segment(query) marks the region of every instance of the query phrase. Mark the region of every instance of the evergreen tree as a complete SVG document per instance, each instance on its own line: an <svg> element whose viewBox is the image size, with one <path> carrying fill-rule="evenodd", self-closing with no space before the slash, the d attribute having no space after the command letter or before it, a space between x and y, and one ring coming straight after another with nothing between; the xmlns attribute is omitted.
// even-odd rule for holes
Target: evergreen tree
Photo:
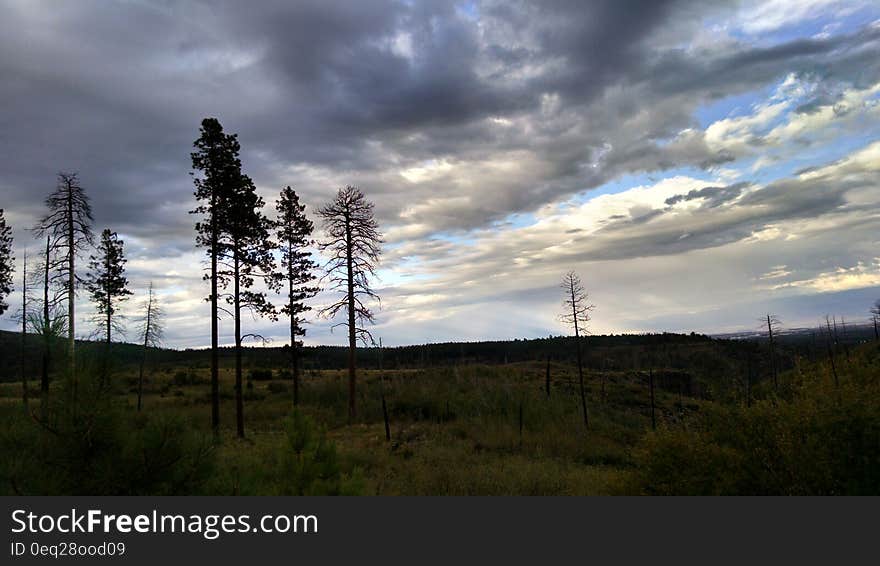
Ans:
<svg viewBox="0 0 880 566"><path fill-rule="evenodd" d="M194 143L195 151L191 155L196 200L200 203L190 213L200 215L201 219L195 224L197 245L205 248L210 264L204 279L210 280L210 293L207 299L211 304L211 390L212 428L215 434L219 433L219 363L218 354L219 342L218 267L221 232L221 214L228 200L227 194L240 179L240 147L235 134L225 134L219 121L214 118L206 118L201 123L200 136Z"/></svg>
<svg viewBox="0 0 880 566"><path fill-rule="evenodd" d="M11 233L11 227L7 226L3 209L0 209L0 316L7 310L9 305L4 301L12 290L13 278L13 265L14 257L12 254L12 247L13 239Z"/></svg>
<svg viewBox="0 0 880 566"><path fill-rule="evenodd" d="M92 255L90 259L90 272L85 283L96 308L98 321L100 321L104 339L108 345L112 342L112 334L114 330L118 332L122 331L118 311L121 303L127 300L132 293L127 287L128 283L125 272L124 242L118 238L117 234L108 229L104 229L97 249L98 255Z"/></svg>
<svg viewBox="0 0 880 566"><path fill-rule="evenodd" d="M330 258L325 268L332 288L341 294L338 300L320 311L323 316L331 318L341 311L347 311L347 321L333 326L347 326L349 343L348 363L349 369L349 417L352 421L356 415L356 350L358 338L366 345L374 342L364 323L374 323L374 315L366 303L369 299L379 299L369 284L369 278L375 275L375 270L380 258L382 241L374 215L374 206L358 188L348 186L339 190L335 198L318 212L324 223L325 239L319 246L321 250L329 254Z"/></svg>
<svg viewBox="0 0 880 566"><path fill-rule="evenodd" d="M273 254L276 244L269 238L273 223L261 212L265 201L258 195L251 179L239 171L236 179L229 184L223 208L217 214L220 230L220 236L217 249L219 266L217 273L218 283L224 292L222 296L231 310L234 326L236 417L236 429L238 437L244 437L242 354L242 341L248 337L261 338L256 334L242 334L241 313L248 310L254 315L278 319L274 307L268 300L265 292L253 289L257 279L271 285L275 268Z"/></svg>
<svg viewBox="0 0 880 566"><path fill-rule="evenodd" d="M295 191L289 186L282 190L280 197L275 203L278 216L276 224L276 234L281 252L281 264L275 280L276 292L286 287L287 301L280 311L289 318L290 344L290 366L293 382L293 404L298 406L300 373L299 360L299 337L305 335L305 313L312 309L303 301L316 295L320 288L311 284L316 280L313 272L318 266L311 258L312 254L307 248L314 243L311 237L313 230L313 224L305 215L305 205L301 204Z"/></svg>

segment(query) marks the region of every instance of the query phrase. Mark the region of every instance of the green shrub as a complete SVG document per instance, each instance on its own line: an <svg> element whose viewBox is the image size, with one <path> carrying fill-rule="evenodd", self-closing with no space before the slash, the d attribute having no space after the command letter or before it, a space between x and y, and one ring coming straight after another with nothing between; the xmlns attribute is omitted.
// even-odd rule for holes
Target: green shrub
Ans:
<svg viewBox="0 0 880 566"><path fill-rule="evenodd" d="M268 381L273 378L273 374L271 369L254 369L249 372L248 379L256 381Z"/></svg>
<svg viewBox="0 0 880 566"><path fill-rule="evenodd" d="M741 406L715 406L706 410L699 422L689 430L667 428L647 436L637 451L637 471L634 475L633 491L652 494L774 494L801 495L880 494L880 406L877 402L877 387L849 382L836 388L824 382L806 385L792 400L760 401L749 408Z"/></svg>
<svg viewBox="0 0 880 566"><path fill-rule="evenodd" d="M281 382L275 381L271 381L267 386L268 392L276 394L282 394L287 392L288 388L286 384Z"/></svg>
<svg viewBox="0 0 880 566"><path fill-rule="evenodd" d="M20 411L7 412L0 433L0 451L5 455L0 464L0 493L10 494L123 495L178 495L197 493L211 472L213 464L213 449L209 438L194 432L183 420L166 416L126 415L119 407L107 402L77 403L77 412L57 411L43 424L23 416Z"/></svg>

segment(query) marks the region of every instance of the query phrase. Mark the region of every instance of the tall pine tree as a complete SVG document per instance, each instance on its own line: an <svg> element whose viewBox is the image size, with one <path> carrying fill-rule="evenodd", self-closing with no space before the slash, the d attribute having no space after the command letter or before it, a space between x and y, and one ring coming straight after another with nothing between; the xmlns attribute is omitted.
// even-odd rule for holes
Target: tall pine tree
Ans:
<svg viewBox="0 0 880 566"><path fill-rule="evenodd" d="M223 207L217 214L220 228L218 247L219 268L217 274L219 284L224 292L222 296L231 310L234 323L236 430L239 437L244 437L242 353L242 341L248 337L260 338L255 334L243 334L241 321L243 310L258 316L268 316L277 320L277 315L265 292L254 289L254 283L258 280L271 284L275 267L272 253L276 245L270 238L270 231L274 224L261 212L265 201L258 195L251 179L239 171L236 181L232 182Z"/></svg>
<svg viewBox="0 0 880 566"><path fill-rule="evenodd" d="M235 134L225 134L222 126L216 118L206 118L201 122L200 136L194 143L195 150L191 155L196 200L199 204L190 213L200 215L200 220L195 224L197 245L205 248L209 259L209 268L203 279L210 280L210 293L207 299L211 305L211 387L212 429L215 434L219 434L219 361L218 356L219 340L218 267L222 231L221 217L228 200L228 195L240 180L241 163L239 157L240 147Z"/></svg>
<svg viewBox="0 0 880 566"><path fill-rule="evenodd" d="M112 342L112 335L114 331L120 332L122 328L119 319L119 312L120 304L128 299L132 293L127 287L128 281L125 275L125 265L126 261L123 248L124 242L118 238L117 233L104 228L97 249L97 255L92 255L90 259L90 270L85 283L86 287L95 306L103 338L108 345Z"/></svg>
<svg viewBox="0 0 880 566"><path fill-rule="evenodd" d="M277 291L286 290L287 301L280 311L289 318L290 346L290 369L293 381L293 404L298 406L299 400L300 370L299 357L300 337L305 335L305 313L312 309L304 301L316 295L320 288L312 284L316 278L313 272L319 266L311 259L312 253L307 249L315 243L311 238L314 226L305 214L305 205L301 204L297 193L289 186L281 191L280 197L276 202L277 219L276 224L276 234L281 254L281 264L275 282Z"/></svg>

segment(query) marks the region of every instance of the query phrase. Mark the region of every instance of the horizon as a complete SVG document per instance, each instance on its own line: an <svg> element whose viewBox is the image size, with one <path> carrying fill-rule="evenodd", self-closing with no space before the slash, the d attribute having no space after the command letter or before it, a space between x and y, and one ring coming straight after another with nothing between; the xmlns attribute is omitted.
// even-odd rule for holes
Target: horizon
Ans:
<svg viewBox="0 0 880 566"><path fill-rule="evenodd" d="M77 171L95 210L95 231L110 227L124 240L132 298L122 309L131 322L151 280L167 313L167 345L177 349L204 347L210 342L208 288L202 277L205 251L195 248L190 152L202 118L215 115L242 144L242 165L273 215L278 192L289 184L300 194L310 217L343 185L356 185L373 201L385 244L375 287L382 300L373 334L387 345L531 339L564 333L559 281L568 269L578 271L596 307L589 330L596 334L689 332L711 335L758 330L762 314L776 313L786 328L811 328L827 313L861 324L880 293L880 8L872 2L744 2L727 5L653 1L638 9L613 3L513 6L491 2L443 2L415 5L378 1L348 5L295 4L254 11L236 5L75 3L41 11L33 2L10 1L0 28L5 136L0 141L0 203L15 237L16 280L0 329L15 331L23 249L40 249L29 230L40 216L59 170ZM344 345L347 336L316 316L312 310L305 345ZM245 330L286 344L286 323L244 317ZM82 290L77 303L78 338L89 336L92 308ZM221 343L232 341L232 322L220 321ZM326 305L331 294L323 291L310 304ZM137 19L138 28L118 24Z"/></svg>

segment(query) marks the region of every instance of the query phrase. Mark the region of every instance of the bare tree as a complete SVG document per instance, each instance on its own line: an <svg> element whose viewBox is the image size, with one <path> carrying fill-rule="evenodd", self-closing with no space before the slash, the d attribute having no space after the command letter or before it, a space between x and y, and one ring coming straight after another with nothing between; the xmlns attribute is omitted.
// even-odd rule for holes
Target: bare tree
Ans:
<svg viewBox="0 0 880 566"><path fill-rule="evenodd" d="M589 429L589 417L585 390L583 370L583 359L580 336L582 330L587 333L586 326L591 319L591 313L596 306L589 303L589 297L579 276L573 271L569 271L563 278L560 286L564 293L565 298L562 303L565 310L561 313L560 320L574 329L576 344L580 394L583 414L584 426Z"/></svg>
<svg viewBox="0 0 880 566"><path fill-rule="evenodd" d="M40 262L33 272L34 284L42 286L42 297L40 301L40 310L33 310L29 313L31 329L41 337L42 345L40 386L41 394L41 412L45 418L49 394L49 377L51 369L53 348L57 340L66 334L66 316L62 307L66 294L64 288L63 274L58 270L63 261L58 258L52 246L52 236L47 234L45 250Z"/></svg>
<svg viewBox="0 0 880 566"><path fill-rule="evenodd" d="M768 338L770 358L771 373L774 386L774 391L778 393L778 370L776 352L776 335L781 327L781 322L778 316L773 314L768 313L762 320L762 324L765 320L768 334Z"/></svg>
<svg viewBox="0 0 880 566"><path fill-rule="evenodd" d="M112 343L112 331L122 332L122 328L118 313L121 303L127 300L132 293L127 287L128 283L125 272L124 242L118 238L117 234L108 229L104 229L97 247L98 255L92 255L90 259L90 272L86 278L85 285L89 292L96 308L98 321L103 333L103 338L108 346Z"/></svg>
<svg viewBox="0 0 880 566"><path fill-rule="evenodd" d="M142 407L142 396L145 366L149 349L161 346L164 329L164 313L154 291L153 283L150 281L147 297L144 302L142 308L143 315L139 322L138 331L138 337L142 347L142 354L139 369L137 396L137 410L140 411Z"/></svg>
<svg viewBox="0 0 880 566"><path fill-rule="evenodd" d="M290 366L293 382L293 404L298 406L300 373L299 360L299 337L305 335L305 313L312 309L303 301L316 295L320 288L312 284L316 278L313 272L318 266L311 258L312 254L307 248L314 244L311 235L313 231L313 224L305 215L305 205L301 204L295 191L289 186L281 191L280 197L276 202L278 217L276 223L276 234L281 252L281 265L275 281L276 292L286 286L287 302L280 311L289 317L290 345Z"/></svg>
<svg viewBox="0 0 880 566"><path fill-rule="evenodd" d="M365 344L372 343L372 338L364 323L374 323L374 315L365 302L379 298L370 286L369 278L375 275L375 270L380 258L382 241L378 225L374 217L374 206L358 188L349 186L339 191L333 200L317 212L322 219L326 238L319 245L320 249L329 255L329 260L325 267L330 288L340 293L338 300L321 310L322 317L332 318L342 310L347 311L347 321L334 326L347 326L349 341L349 417L352 421L356 415L356 350L358 338Z"/></svg>
<svg viewBox="0 0 880 566"><path fill-rule="evenodd" d="M836 327L832 328L832 321L830 316L826 315L825 320L827 332L827 338L826 342L828 355L830 364L834 378L835 386L839 386L839 379L836 368L835 357L836 335Z"/></svg>
<svg viewBox="0 0 880 566"><path fill-rule="evenodd" d="M61 172L58 176L58 183L55 191L48 196L45 203L50 212L39 221L36 231L39 236L49 235L51 248L64 260L59 265L59 270L65 278L65 287L67 294L67 321L69 362L69 370L73 385L73 398L76 399L78 382L76 374L75 341L75 297L77 278L75 269L76 259L83 251L85 247L93 245L93 237L91 229L92 215L89 199L79 182L77 174Z"/></svg>
<svg viewBox="0 0 880 566"><path fill-rule="evenodd" d="M875 341L880 340L880 301L876 301L878 302L870 309L871 319L873 326Z"/></svg>

